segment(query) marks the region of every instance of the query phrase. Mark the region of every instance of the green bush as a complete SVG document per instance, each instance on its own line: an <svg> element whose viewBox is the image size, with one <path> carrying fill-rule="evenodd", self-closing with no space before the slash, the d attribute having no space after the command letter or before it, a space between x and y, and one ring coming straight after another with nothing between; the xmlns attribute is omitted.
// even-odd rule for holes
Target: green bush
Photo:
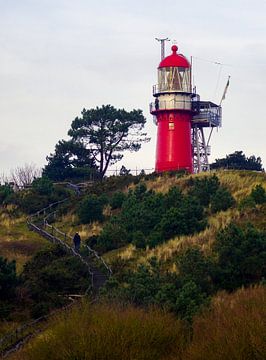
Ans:
<svg viewBox="0 0 266 360"><path fill-rule="evenodd" d="M88 223L95 221L103 221L104 218L103 213L103 207L104 205L100 198L95 195L88 195L83 199L79 205L77 210L77 214L81 223L85 224Z"/></svg>
<svg viewBox="0 0 266 360"><path fill-rule="evenodd" d="M53 183L47 176L43 176L43 177L33 180L32 184L32 188L36 193L40 195L43 195L50 196L53 190Z"/></svg>
<svg viewBox="0 0 266 360"><path fill-rule="evenodd" d="M133 233L132 238L132 243L137 247L135 248L144 249L146 248L146 243L144 234L140 231L137 231Z"/></svg>
<svg viewBox="0 0 266 360"><path fill-rule="evenodd" d="M7 202L10 197L14 192L10 185L0 185L0 205L1 205L5 202Z"/></svg>
<svg viewBox="0 0 266 360"><path fill-rule="evenodd" d="M198 198L202 206L208 206L210 202L211 196L216 193L220 185L219 178L215 175L211 176L205 176L202 178L194 178L196 179L191 178L191 183L193 186L192 191L191 189L190 194Z"/></svg>
<svg viewBox="0 0 266 360"><path fill-rule="evenodd" d="M255 188L253 188L251 193L250 196L255 202L257 204L262 204L266 202L266 192L264 188L260 185L256 185Z"/></svg>
<svg viewBox="0 0 266 360"><path fill-rule="evenodd" d="M22 286L28 298L28 305L31 310L32 316L37 317L43 315L49 310L53 308L62 306L67 300L63 295L72 293L79 294L79 293L83 294L90 285L90 278L87 267L77 259L67 254L63 248L59 246L49 246L48 248L39 252L28 262L27 262L21 275Z"/></svg>
<svg viewBox="0 0 266 360"><path fill-rule="evenodd" d="M113 221L106 224L97 239L97 243L95 247L96 249L102 253L111 250L121 247L128 243L128 235L125 229L120 225L114 221Z"/></svg>
<svg viewBox="0 0 266 360"><path fill-rule="evenodd" d="M18 279L16 273L16 262L14 261L8 261L7 259L0 256L0 301L9 299L10 298L14 296L15 290L16 287L18 283Z"/></svg>
<svg viewBox="0 0 266 360"><path fill-rule="evenodd" d="M226 188L221 187L212 195L211 196L210 201L211 211L214 213L221 211L225 211L226 210L234 205L235 201L231 194L230 193Z"/></svg>
<svg viewBox="0 0 266 360"><path fill-rule="evenodd" d="M115 209L119 209L123 206L122 205L126 198L126 194L120 191L116 192L115 192L111 198L110 205L113 211Z"/></svg>
<svg viewBox="0 0 266 360"><path fill-rule="evenodd" d="M231 223L229 226L219 232L213 246L213 250L217 253L217 262L218 270L216 282L220 288L231 290L254 283L259 282L266 277L266 232L258 230L253 225L248 225L243 228Z"/></svg>

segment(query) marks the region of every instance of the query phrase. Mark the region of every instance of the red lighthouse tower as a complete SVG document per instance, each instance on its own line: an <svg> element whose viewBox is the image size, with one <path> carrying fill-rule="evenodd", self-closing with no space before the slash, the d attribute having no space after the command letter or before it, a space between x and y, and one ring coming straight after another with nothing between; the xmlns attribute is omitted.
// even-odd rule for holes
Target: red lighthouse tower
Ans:
<svg viewBox="0 0 266 360"><path fill-rule="evenodd" d="M153 86L153 95L155 98L155 102L150 104L150 111L154 116L158 126L157 135L156 163L155 170L159 172L182 169L192 172L192 154L191 131L191 124L193 115L192 106L192 99L193 95L191 89L191 66L188 60L182 55L177 53L177 45L172 45L172 54L161 61L158 68L158 85Z"/></svg>
<svg viewBox="0 0 266 360"><path fill-rule="evenodd" d="M156 162L155 167L156 172L184 169L190 172L196 173L210 170L208 157L210 154L210 149L209 142L214 128L217 128L221 126L222 113L221 104L229 83L229 78L220 104L218 105L210 101L201 101L200 96L191 90L191 65L187 59L181 54L177 54L178 46L172 45L172 54L162 59L158 67L158 85L153 86L153 95L155 98L155 102L150 104L150 112L154 115L155 122L158 127L157 136ZM168 39L159 39L162 43L162 50L164 50L164 41L169 40ZM206 130L210 132L206 142L205 135ZM162 51L162 58L164 55L164 51Z"/></svg>

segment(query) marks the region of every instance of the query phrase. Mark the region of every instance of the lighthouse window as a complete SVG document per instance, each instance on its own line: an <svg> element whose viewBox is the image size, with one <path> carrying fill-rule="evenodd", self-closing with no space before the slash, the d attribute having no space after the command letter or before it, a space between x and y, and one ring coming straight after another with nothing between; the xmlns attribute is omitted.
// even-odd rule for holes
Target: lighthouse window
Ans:
<svg viewBox="0 0 266 360"><path fill-rule="evenodd" d="M160 68L158 72L158 79L159 91L179 91L190 92L190 69L186 68L176 67L170 67L166 68Z"/></svg>
<svg viewBox="0 0 266 360"><path fill-rule="evenodd" d="M174 130L174 122L169 122L169 130Z"/></svg>

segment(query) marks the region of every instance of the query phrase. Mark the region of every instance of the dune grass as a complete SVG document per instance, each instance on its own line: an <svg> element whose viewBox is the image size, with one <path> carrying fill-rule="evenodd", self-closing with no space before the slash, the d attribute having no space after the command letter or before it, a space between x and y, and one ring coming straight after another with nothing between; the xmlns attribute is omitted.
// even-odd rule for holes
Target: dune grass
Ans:
<svg viewBox="0 0 266 360"><path fill-rule="evenodd" d="M41 334L35 339L22 351L17 354L13 359L28 360L68 360L72 359L101 360L120 360L124 359L131 360L160 360L181 359L186 343L186 331L183 323L171 315L155 309L145 310L135 308L131 306L126 307L102 305L90 305L84 302L83 304L60 316L51 323L48 330Z"/></svg>
<svg viewBox="0 0 266 360"><path fill-rule="evenodd" d="M258 286L253 288L241 289L232 294L223 294L217 295L214 299L210 310L206 310L205 313L195 318L193 326L193 338L184 360L201 360L205 359L212 360L223 360L227 359L238 360L262 360L266 358L266 287Z"/></svg>
<svg viewBox="0 0 266 360"><path fill-rule="evenodd" d="M146 310L129 306L97 304L93 305L84 302L51 320L48 324L48 328L42 334L38 335L19 352L10 357L10 360L102 360L201 360L264 360L266 356L266 286L256 286L245 289L240 289L231 294L225 293L218 294L212 299L211 306L195 317L191 329L183 322L172 315L154 308Z"/></svg>
<svg viewBox="0 0 266 360"><path fill-rule="evenodd" d="M0 255L10 260L16 260L17 267L17 271L19 274L22 270L25 263L38 251L45 245L46 247L47 241L37 234L28 230L26 223L26 216L21 214L19 216L18 214L14 215L13 210L11 206L5 208L0 208Z"/></svg>

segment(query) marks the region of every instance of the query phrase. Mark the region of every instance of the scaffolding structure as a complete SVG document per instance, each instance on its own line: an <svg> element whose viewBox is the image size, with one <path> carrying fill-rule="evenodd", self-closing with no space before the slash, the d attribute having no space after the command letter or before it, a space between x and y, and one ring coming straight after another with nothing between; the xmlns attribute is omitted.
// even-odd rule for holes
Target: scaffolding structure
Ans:
<svg viewBox="0 0 266 360"><path fill-rule="evenodd" d="M209 158L211 151L209 143L213 132L213 129L221 126L222 111L221 106L209 101L200 101L198 95L195 95L196 99L195 101L192 101L192 108L194 113L191 124L192 138L193 169L193 173L198 173L210 170ZM210 133L206 137L207 131Z"/></svg>

